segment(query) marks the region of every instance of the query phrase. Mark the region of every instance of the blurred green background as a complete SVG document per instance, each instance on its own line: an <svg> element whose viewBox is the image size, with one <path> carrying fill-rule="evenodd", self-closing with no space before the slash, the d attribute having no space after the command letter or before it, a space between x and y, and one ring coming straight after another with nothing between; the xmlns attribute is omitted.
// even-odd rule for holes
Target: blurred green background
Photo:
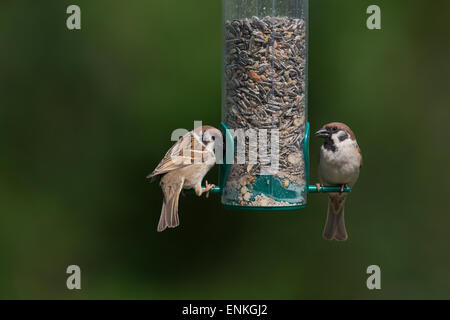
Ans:
<svg viewBox="0 0 450 320"><path fill-rule="evenodd" d="M310 0L309 118L313 131L330 121L345 121L356 133L365 161L361 176L345 207L350 240L345 243L325 242L321 236L327 204L326 196L310 195L307 209L292 213L265 213L233 212L222 209L218 198L202 199L187 197L180 200L181 228L158 234L156 229L163 197L157 183L151 184L145 179L172 144L169 136L174 128L192 128L194 119L217 127L221 120L221 4L220 0L103 1L3 1L0 9L0 298L19 299L96 299L383 299L450 298L449 184L450 54L450 1ZM382 31L370 31L365 27L367 6L378 3L382 11ZM82 291L66 290L66 267L74 263L82 268ZM375 263L382 269L382 290L374 292L366 289L366 268ZM67 31L67 5L78 4L82 10L82 31ZM311 140L312 182L317 179L319 139ZM208 175L209 181L217 181L217 169Z"/></svg>

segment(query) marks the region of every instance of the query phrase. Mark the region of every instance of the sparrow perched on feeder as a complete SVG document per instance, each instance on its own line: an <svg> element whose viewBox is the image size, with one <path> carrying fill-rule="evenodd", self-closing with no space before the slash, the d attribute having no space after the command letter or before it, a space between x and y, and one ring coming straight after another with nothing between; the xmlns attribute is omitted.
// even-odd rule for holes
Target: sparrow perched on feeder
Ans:
<svg viewBox="0 0 450 320"><path fill-rule="evenodd" d="M324 239L331 240L345 241L348 237L345 225L344 214L344 206L347 194L343 193L345 187L352 187L357 181L362 163L362 155L354 134L348 126L342 123L335 122L327 124L315 134L324 140L320 153L319 175L321 184L330 186L337 185L341 185L341 193L333 193L329 194L328 213L323 235ZM320 183L316 186L320 189Z"/></svg>
<svg viewBox="0 0 450 320"><path fill-rule="evenodd" d="M179 197L183 189L195 189L196 196L200 196L205 193L208 198L209 191L216 186L209 184L206 180L206 188L203 190L201 184L204 177L216 162L215 150L222 150L223 142L222 134L217 128L206 126L197 128L183 136L166 154L155 170L147 177L153 180L158 176L161 176L160 186L161 186L164 196L161 214L157 230L161 232L168 228L176 228L179 224L178 207Z"/></svg>

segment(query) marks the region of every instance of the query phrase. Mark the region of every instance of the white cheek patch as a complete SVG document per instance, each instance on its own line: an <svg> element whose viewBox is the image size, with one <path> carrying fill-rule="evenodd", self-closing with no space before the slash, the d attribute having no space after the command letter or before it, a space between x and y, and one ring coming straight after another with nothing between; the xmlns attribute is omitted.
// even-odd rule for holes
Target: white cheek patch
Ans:
<svg viewBox="0 0 450 320"><path fill-rule="evenodd" d="M342 130L341 130L338 132L333 134L332 137L331 137L335 145L339 145L342 142L348 139L349 137L348 133Z"/></svg>
<svg viewBox="0 0 450 320"><path fill-rule="evenodd" d="M340 140L341 142L347 140L349 138L349 134L348 136L347 132L340 132L338 135L339 142Z"/></svg>

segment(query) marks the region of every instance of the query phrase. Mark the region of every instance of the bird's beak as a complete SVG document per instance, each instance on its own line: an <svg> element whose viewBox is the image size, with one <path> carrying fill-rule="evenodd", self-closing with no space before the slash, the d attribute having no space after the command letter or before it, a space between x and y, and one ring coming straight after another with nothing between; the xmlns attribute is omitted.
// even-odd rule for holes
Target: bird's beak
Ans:
<svg viewBox="0 0 450 320"><path fill-rule="evenodd" d="M321 129L315 133L316 136L322 138L329 138L330 136L330 134L328 130L324 128Z"/></svg>

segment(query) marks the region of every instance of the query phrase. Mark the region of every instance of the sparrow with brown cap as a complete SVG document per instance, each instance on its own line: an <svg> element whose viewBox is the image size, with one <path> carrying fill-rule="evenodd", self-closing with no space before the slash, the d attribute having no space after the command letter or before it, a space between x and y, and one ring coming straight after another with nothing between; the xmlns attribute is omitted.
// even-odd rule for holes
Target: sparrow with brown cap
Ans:
<svg viewBox="0 0 450 320"><path fill-rule="evenodd" d="M316 134L317 136L324 139L320 152L319 177L322 185L328 186L341 185L341 192L329 194L328 210L326 223L323 233L323 237L328 240L333 240L344 241L348 239L344 217L344 207L347 194L343 193L345 186L353 187L358 179L362 162L362 154L354 133L347 125L338 122L335 122L324 125ZM320 189L320 183L316 186Z"/></svg>
<svg viewBox="0 0 450 320"><path fill-rule="evenodd" d="M208 198L209 191L216 186L209 184L206 180L206 188L203 189L201 184L204 177L216 162L216 150L222 150L223 141L221 132L217 128L206 126L197 128L183 136L166 154L155 170L147 177L153 180L160 175L161 179L160 184L164 197L161 214L157 230L161 232L168 228L174 228L179 226L178 204L180 195L184 189L194 189L197 196L200 196L205 193Z"/></svg>

